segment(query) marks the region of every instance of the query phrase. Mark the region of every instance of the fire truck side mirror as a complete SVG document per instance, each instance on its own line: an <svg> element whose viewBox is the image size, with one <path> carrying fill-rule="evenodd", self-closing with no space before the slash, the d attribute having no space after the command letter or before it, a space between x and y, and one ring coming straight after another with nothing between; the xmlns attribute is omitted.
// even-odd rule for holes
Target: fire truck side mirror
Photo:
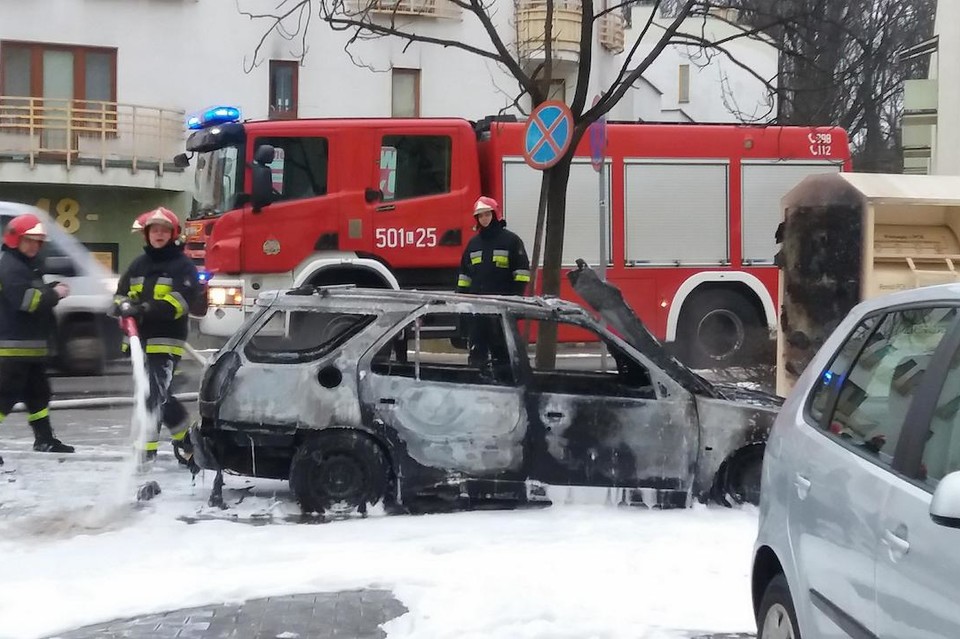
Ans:
<svg viewBox="0 0 960 639"><path fill-rule="evenodd" d="M253 212L258 213L273 201L273 177L269 167L255 162L251 167L252 171L252 191L250 200Z"/></svg>

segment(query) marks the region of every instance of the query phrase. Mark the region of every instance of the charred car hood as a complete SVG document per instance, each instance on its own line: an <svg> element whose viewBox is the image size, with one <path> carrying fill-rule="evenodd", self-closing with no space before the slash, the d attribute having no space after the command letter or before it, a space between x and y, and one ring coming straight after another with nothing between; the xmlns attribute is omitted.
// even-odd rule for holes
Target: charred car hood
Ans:
<svg viewBox="0 0 960 639"><path fill-rule="evenodd" d="M593 270L582 260L577 260L577 269L568 272L567 276L574 289L622 338L666 371L687 390L696 395L722 399L728 398L727 393L698 375L666 352L662 345L653 335L625 301L621 292L614 286L601 280Z"/></svg>

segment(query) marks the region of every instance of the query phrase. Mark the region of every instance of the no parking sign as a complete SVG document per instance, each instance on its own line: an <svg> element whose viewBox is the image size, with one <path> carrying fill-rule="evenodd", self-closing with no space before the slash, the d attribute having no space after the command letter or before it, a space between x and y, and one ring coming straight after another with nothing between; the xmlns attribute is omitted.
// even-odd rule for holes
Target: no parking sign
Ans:
<svg viewBox="0 0 960 639"><path fill-rule="evenodd" d="M571 143L573 131L573 119L572 114L566 104L558 101L549 101L541 104L533 112L527 122L524 132L524 158L527 164L536 170L545 170L556 164L567 151Z"/></svg>

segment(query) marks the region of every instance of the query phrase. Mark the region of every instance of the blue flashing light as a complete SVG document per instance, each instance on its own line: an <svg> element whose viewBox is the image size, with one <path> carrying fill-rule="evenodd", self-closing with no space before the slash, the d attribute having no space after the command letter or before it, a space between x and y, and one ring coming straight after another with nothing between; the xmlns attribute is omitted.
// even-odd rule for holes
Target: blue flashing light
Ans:
<svg viewBox="0 0 960 639"><path fill-rule="evenodd" d="M241 117L240 108L228 106L216 106L205 109L202 113L193 115L187 118L186 124L188 129L197 130L216 125L221 124L240 121Z"/></svg>
<svg viewBox="0 0 960 639"><path fill-rule="evenodd" d="M827 370L823 374L823 381L825 385L829 385L832 382L834 375L832 371Z"/></svg>
<svg viewBox="0 0 960 639"><path fill-rule="evenodd" d="M207 281L210 279L211 275L210 273L203 271L199 271L198 274L198 280L202 283Z"/></svg>

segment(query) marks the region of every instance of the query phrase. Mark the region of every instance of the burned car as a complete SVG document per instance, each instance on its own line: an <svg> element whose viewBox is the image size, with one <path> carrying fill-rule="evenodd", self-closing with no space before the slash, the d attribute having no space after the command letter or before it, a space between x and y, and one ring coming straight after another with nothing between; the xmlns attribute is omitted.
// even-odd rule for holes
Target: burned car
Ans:
<svg viewBox="0 0 960 639"><path fill-rule="evenodd" d="M199 393L201 420L191 431L197 463L204 468L260 477L287 479L304 512L363 508L376 503L409 511L433 507L546 503L572 487L614 488L616 503L685 508L693 498L758 502L763 446L780 402L774 396L713 386L668 355L623 301L619 292L582 266L569 274L578 293L599 312L602 322L578 305L560 299L484 297L442 293L323 287L260 294L257 312L221 350L207 370ZM536 357L532 343L546 331L557 331L564 341L592 342L604 349L603 357ZM475 362L450 331L467 331L483 322L491 357Z"/></svg>

